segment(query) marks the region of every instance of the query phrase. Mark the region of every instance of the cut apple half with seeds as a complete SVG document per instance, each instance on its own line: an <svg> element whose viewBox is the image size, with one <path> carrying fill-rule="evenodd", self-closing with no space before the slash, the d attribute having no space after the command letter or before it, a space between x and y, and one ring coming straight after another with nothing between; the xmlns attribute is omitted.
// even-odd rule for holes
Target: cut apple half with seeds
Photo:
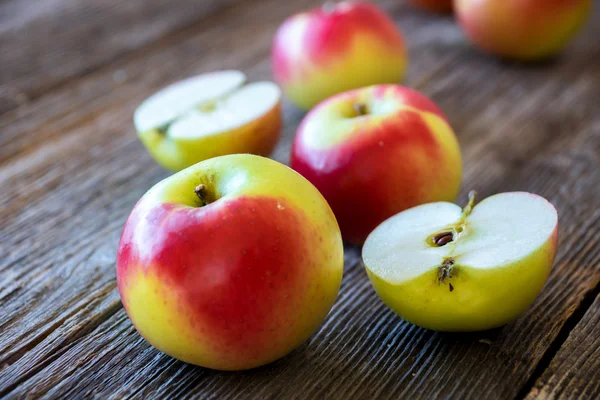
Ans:
<svg viewBox="0 0 600 400"><path fill-rule="evenodd" d="M523 192L502 193L490 197L475 206L475 194L471 192L469 204L463 209L453 203L441 202L421 205L400 213L382 223L368 237L363 248L363 258L368 275L382 300L403 318L420 326L441 331L468 331L488 329L502 325L514 319L532 303L541 290L553 263L557 245L558 214L552 204L540 196Z"/></svg>
<svg viewBox="0 0 600 400"><path fill-rule="evenodd" d="M165 167L174 170L179 170L203 160L217 156L236 153L252 153L266 156L272 151L278 139L281 126L281 114L280 109L281 91L277 85L268 81L245 84L246 77L241 71L225 70L196 76L173 84L158 92L143 102L134 114L134 121L139 137L153 157Z"/></svg>

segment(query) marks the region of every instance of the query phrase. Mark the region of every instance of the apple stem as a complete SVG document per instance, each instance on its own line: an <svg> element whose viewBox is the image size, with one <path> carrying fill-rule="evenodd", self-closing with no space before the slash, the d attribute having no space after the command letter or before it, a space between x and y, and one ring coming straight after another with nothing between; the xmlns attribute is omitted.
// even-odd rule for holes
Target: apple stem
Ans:
<svg viewBox="0 0 600 400"><path fill-rule="evenodd" d="M199 184L199 185L195 187L194 192L196 194L200 201L200 207L204 206L208 203L207 202L204 195L205 188L206 188L204 184Z"/></svg>
<svg viewBox="0 0 600 400"><path fill-rule="evenodd" d="M367 115L368 111L366 105L362 103L358 103L354 104L354 109L357 115L358 116L362 116Z"/></svg>
<svg viewBox="0 0 600 400"><path fill-rule="evenodd" d="M469 200L467 205L463 208L463 214L462 212L461 222L464 223L464 220L470 215L475 204L475 200L477 195L476 191L473 190L469 192L468 196Z"/></svg>

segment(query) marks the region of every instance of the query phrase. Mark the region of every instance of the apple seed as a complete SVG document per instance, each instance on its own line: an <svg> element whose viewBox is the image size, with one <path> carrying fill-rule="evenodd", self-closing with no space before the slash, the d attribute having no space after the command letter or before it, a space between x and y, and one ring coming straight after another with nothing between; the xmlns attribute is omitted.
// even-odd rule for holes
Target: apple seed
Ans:
<svg viewBox="0 0 600 400"><path fill-rule="evenodd" d="M440 247L445 245L448 243L453 241L454 237L453 232L451 231L445 231L447 232L442 232L437 234L433 236L432 240L434 244Z"/></svg>

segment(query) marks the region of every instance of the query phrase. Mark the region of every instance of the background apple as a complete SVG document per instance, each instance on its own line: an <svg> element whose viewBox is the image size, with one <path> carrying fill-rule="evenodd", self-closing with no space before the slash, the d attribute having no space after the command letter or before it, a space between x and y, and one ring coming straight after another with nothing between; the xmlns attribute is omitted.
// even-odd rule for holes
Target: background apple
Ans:
<svg viewBox="0 0 600 400"><path fill-rule="evenodd" d="M470 39L477 45L486 51L500 56L524 60L534 60L549 57L560 51L574 35L582 25L591 10L592 0L454 0L455 11L459 22Z"/></svg>
<svg viewBox="0 0 600 400"><path fill-rule="evenodd" d="M157 162L169 169L177 171L203 160L217 156L238 153L251 153L266 156L272 151L278 140L281 128L281 113L280 109L281 91L273 82L260 82L244 85L246 78L240 71L228 70L201 75L178 82L156 93L141 104L134 114L134 120L140 139Z"/></svg>
<svg viewBox="0 0 600 400"><path fill-rule="evenodd" d="M500 326L514 319L532 303L541 290L552 267L557 247L558 217L555 208L542 197L525 192L513 192L491 196L474 207L474 197L463 211L455 204L440 202L423 205L405 211L385 221L370 234L363 248L363 258L370 280L383 301L404 319L422 327L444 331L464 331L485 330Z"/></svg>
<svg viewBox="0 0 600 400"><path fill-rule="evenodd" d="M252 155L228 155L201 162L162 181L149 190L136 205L125 225L119 246L117 262L117 280L122 301L137 330L156 348L180 360L214 369L233 370L252 368L280 358L304 342L319 327L335 300L341 283L343 268L343 247L338 225L326 201L310 183L289 168L272 160Z"/></svg>
<svg viewBox="0 0 600 400"><path fill-rule="evenodd" d="M456 138L444 115L434 103L418 92L398 85L381 85L351 91L337 95L325 101L309 112L300 125L292 148L291 165L317 187L328 201L337 217L344 238L353 243L362 243L370 232L380 223L389 217L403 210L422 203L444 200L454 201L459 191L462 172L460 152Z"/></svg>
<svg viewBox="0 0 600 400"><path fill-rule="evenodd" d="M379 83L399 83L404 77L407 64L407 53L402 35L391 19L373 4L341 2L336 5L328 3L321 8L293 16L285 21L275 36L272 55L272 67L275 78L291 101L300 108L309 109L331 95L352 89Z"/></svg>
<svg viewBox="0 0 600 400"><path fill-rule="evenodd" d="M410 0L410 3L414 4L430 11L434 12L447 13L452 11L453 7L453 0Z"/></svg>

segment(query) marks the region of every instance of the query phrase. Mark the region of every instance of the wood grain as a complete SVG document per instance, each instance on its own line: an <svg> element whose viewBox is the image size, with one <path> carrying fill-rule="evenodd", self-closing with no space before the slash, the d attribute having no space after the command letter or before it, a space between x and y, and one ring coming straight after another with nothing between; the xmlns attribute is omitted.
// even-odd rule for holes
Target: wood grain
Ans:
<svg viewBox="0 0 600 400"><path fill-rule="evenodd" d="M600 391L600 340L600 297L597 290L594 302L574 329L570 332L566 341L527 397L528 399L545 398L566 398L575 399L596 397Z"/></svg>
<svg viewBox="0 0 600 400"><path fill-rule="evenodd" d="M0 192L0 299L3 315L0 324L0 397L97 398L498 398L514 398L542 387L575 365L569 358L545 372L545 358L561 350L554 348L578 308L584 317L572 330L587 333L586 296L597 292L600 279L600 253L594 232L600 228L600 125L598 64L600 60L600 15L597 10L587 30L554 62L532 66L496 61L472 49L451 19L415 12L394 0L381 2L406 33L412 59L407 84L428 93L447 113L463 149L465 169L464 192L476 188L482 196L506 190L526 190L541 194L557 205L560 217L560 251L548 284L534 305L520 319L498 330L466 335L452 335L423 330L400 320L380 302L368 283L357 247L347 247L344 280L340 295L322 329L306 345L276 363L247 372L221 373L183 364L156 351L138 336L120 305L115 283L114 262L117 243L124 220L141 194L168 174L154 163L137 140L131 122L132 112L143 98L165 84L191 74L219 68L242 68L254 79L269 77L269 43L278 24L289 14L320 3L312 0L289 2L253 0L218 12L203 24L166 36L163 40L41 95L38 99L0 115L0 185L11 189ZM303 114L286 104L284 108L285 135L272 157L286 163L293 134ZM583 394L592 398L599 395L597 386L587 385ZM124 81L113 79L119 70L127 77ZM581 345L577 350L583 354L590 349Z"/></svg>
<svg viewBox="0 0 600 400"><path fill-rule="evenodd" d="M157 0L131 0L127 1L109 0L81 1L73 0L8 0L0 3L0 53L2 57L0 64L0 113L31 101L57 85L87 73L125 53L152 43L166 34L194 23L200 23L201 18L209 15L218 9L234 3L239 0L180 0L168 2ZM114 78L118 80L126 79L124 75L116 71Z"/></svg>

